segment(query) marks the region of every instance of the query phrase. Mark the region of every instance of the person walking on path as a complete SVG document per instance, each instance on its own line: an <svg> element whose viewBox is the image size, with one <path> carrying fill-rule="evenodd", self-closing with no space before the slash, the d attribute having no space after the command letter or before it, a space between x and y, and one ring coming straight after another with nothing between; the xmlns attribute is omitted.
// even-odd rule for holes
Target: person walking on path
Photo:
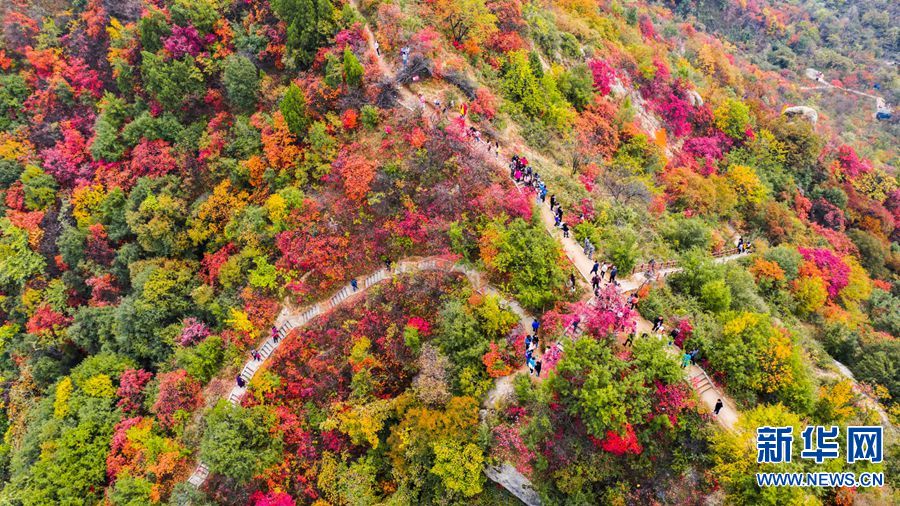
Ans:
<svg viewBox="0 0 900 506"><path fill-rule="evenodd" d="M685 352L682 358L682 365L681 363L682 368L686 368L691 362L691 357L690 353Z"/></svg>
<svg viewBox="0 0 900 506"><path fill-rule="evenodd" d="M280 336L277 328L273 326L270 331L270 336L273 342L273 343L277 344L280 339Z"/></svg>
<svg viewBox="0 0 900 506"><path fill-rule="evenodd" d="M578 332L578 327L581 321L580 316L576 315L574 321L573 319L572 328L572 333L575 334Z"/></svg>
<svg viewBox="0 0 900 506"><path fill-rule="evenodd" d="M615 282L618 271L617 266L613 265L609 272L609 283L613 283Z"/></svg>
<svg viewBox="0 0 900 506"><path fill-rule="evenodd" d="M637 321L632 321L629 334L625 342L625 347L629 347L632 345L637 332Z"/></svg>
<svg viewBox="0 0 900 506"><path fill-rule="evenodd" d="M354 292L358 291L358 282L356 278L352 278L354 279L351 279L350 284L353 291Z"/></svg>
<svg viewBox="0 0 900 506"><path fill-rule="evenodd" d="M377 40L375 40L373 45L376 52L376 55L380 56L380 45Z"/></svg>
<svg viewBox="0 0 900 506"><path fill-rule="evenodd" d="M569 282L570 285L573 292L576 291L577 286L575 277L574 273L570 273Z"/></svg>
<svg viewBox="0 0 900 506"><path fill-rule="evenodd" d="M713 411L714 416L717 416L724 405L721 399L717 399L716 403L714 407L714 413Z"/></svg>
<svg viewBox="0 0 900 506"><path fill-rule="evenodd" d="M261 355L257 350L252 350L251 353L252 358L257 361L261 361L262 360Z"/></svg>
<svg viewBox="0 0 900 506"><path fill-rule="evenodd" d="M690 352L690 358L691 362L693 365L697 365L697 363L699 355L699 349L695 349Z"/></svg>
<svg viewBox="0 0 900 506"><path fill-rule="evenodd" d="M591 275L595 275L598 274L600 268L600 264L598 262L594 262L593 266L590 272ZM601 280L602 282L602 278L601 276Z"/></svg>
<svg viewBox="0 0 900 506"><path fill-rule="evenodd" d="M537 319L533 319L531 326L532 326L533 333L536 335L539 327L540 327L540 323Z"/></svg>
<svg viewBox="0 0 900 506"><path fill-rule="evenodd" d="M591 279L591 283L592 289L595 293L599 288L600 284L600 280L598 275L594 274Z"/></svg>
<svg viewBox="0 0 900 506"><path fill-rule="evenodd" d="M652 328L652 332L657 332L662 328L664 319L661 315L654 320L654 324Z"/></svg>
<svg viewBox="0 0 900 506"><path fill-rule="evenodd" d="M536 377L540 377L541 370L542 366L542 362L537 360L534 366L535 375Z"/></svg>
<svg viewBox="0 0 900 506"><path fill-rule="evenodd" d="M569 228L568 224L564 222L562 225L563 237L565 238L569 238Z"/></svg>
<svg viewBox="0 0 900 506"><path fill-rule="evenodd" d="M609 268L609 264L605 262L603 262L600 268L600 281L603 282Z"/></svg>
<svg viewBox="0 0 900 506"><path fill-rule="evenodd" d="M246 381L244 379L241 375L237 375L236 379L236 383L238 387L243 389L246 385Z"/></svg>
<svg viewBox="0 0 900 506"><path fill-rule="evenodd" d="M628 301L628 303L629 309L634 310L637 302L639 300L637 295L633 293L629 296Z"/></svg>
<svg viewBox="0 0 900 506"><path fill-rule="evenodd" d="M529 369L529 374L534 374L536 366L536 361L533 356L530 356L527 361L527 365Z"/></svg>
<svg viewBox="0 0 900 506"><path fill-rule="evenodd" d="M675 329L674 327L670 333L669 343L668 341L669 346L676 342L680 334L680 329L676 327Z"/></svg>

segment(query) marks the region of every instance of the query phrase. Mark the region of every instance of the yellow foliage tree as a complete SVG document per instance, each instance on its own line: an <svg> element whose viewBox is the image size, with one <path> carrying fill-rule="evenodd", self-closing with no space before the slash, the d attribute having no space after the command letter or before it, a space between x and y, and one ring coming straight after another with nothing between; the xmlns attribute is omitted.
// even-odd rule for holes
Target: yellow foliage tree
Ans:
<svg viewBox="0 0 900 506"><path fill-rule="evenodd" d="M853 256L847 256L842 259L850 267L850 272L848 278L848 283L839 293L839 297L841 302L845 308L852 312L859 312L859 302L868 300L871 295L872 289L872 283L867 272Z"/></svg>
<svg viewBox="0 0 900 506"><path fill-rule="evenodd" d="M106 192L101 184L90 185L82 186L74 190L72 195L73 213L79 226L84 227L90 226L98 221L95 217L106 196Z"/></svg>
<svg viewBox="0 0 900 506"><path fill-rule="evenodd" d="M380 443L378 434L384 427L385 422L393 413L393 399L380 399L361 405L348 407L344 403L339 403L333 406L333 411L338 412L320 425L320 429L325 430L337 429L348 435L354 444L367 444L373 449L378 448Z"/></svg>
<svg viewBox="0 0 900 506"><path fill-rule="evenodd" d="M823 420L827 420L841 423L845 423L855 414L853 385L852 381L846 379L832 385L819 387L819 417Z"/></svg>
<svg viewBox="0 0 900 506"><path fill-rule="evenodd" d="M64 418L70 412L69 401L73 388L72 382L69 376L65 376L57 385L53 405L55 418L60 419Z"/></svg>
<svg viewBox="0 0 900 506"><path fill-rule="evenodd" d="M823 307L828 295L826 285L824 280L817 276L804 276L793 281L791 286L796 304L797 311L801 314L811 314L817 312Z"/></svg>
<svg viewBox="0 0 900 506"><path fill-rule="evenodd" d="M200 244L208 239L222 237L225 227L234 215L238 214L246 205L248 197L247 193L243 191L236 192L232 189L230 181L225 179L215 187L212 194L199 205L191 220L191 224L188 234L194 244Z"/></svg>
<svg viewBox="0 0 900 506"><path fill-rule="evenodd" d="M754 169L744 165L733 165L729 167L726 178L728 184L736 194L738 202L743 205L752 204L758 204L764 201L767 195L766 188L762 183Z"/></svg>
<svg viewBox="0 0 900 506"><path fill-rule="evenodd" d="M89 396L99 398L112 398L115 396L116 390L109 376L105 374L98 374L83 381L79 386L82 391Z"/></svg>

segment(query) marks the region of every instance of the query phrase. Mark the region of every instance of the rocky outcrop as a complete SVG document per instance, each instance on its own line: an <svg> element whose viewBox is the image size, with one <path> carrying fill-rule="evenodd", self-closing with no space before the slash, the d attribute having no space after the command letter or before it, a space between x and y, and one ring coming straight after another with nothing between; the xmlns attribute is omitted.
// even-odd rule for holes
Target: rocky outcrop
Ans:
<svg viewBox="0 0 900 506"><path fill-rule="evenodd" d="M484 472L487 477L505 489L521 501L528 506L540 506L542 503L539 495L534 489L530 481L510 464L505 463L498 466L490 466L486 467Z"/></svg>

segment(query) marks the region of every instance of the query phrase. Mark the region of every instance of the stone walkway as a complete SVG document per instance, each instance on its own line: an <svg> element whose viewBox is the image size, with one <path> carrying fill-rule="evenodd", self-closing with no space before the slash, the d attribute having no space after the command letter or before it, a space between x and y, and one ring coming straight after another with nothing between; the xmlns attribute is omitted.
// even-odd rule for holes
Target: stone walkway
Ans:
<svg viewBox="0 0 900 506"><path fill-rule="evenodd" d="M358 281L356 289L349 283L332 296L298 310L292 310L285 306L275 321L278 337L278 341L271 337L267 338L256 348L260 354L260 360L250 359L241 370L240 375L247 384L243 388L235 384L228 396L228 401L234 405L239 405L249 386L251 380L289 335L292 330L305 326L308 322L366 291L370 288L397 275L427 271L453 272L463 274L477 293L494 295L500 299L501 307L509 310L518 316L522 332L530 332L533 316L529 315L516 301L506 298L495 288L485 282L482 272L446 257L435 256L419 259L406 259L396 262L392 269L383 268ZM208 467L200 461L187 482L199 488L205 481L210 473ZM498 379L498 382L511 378L514 374Z"/></svg>
<svg viewBox="0 0 900 506"><path fill-rule="evenodd" d="M716 419L719 424L730 431L740 417L736 403L719 388L714 383L704 370L697 366L692 365L685 369L685 379L698 396L702 403L712 412L717 401L721 399L724 405ZM563 237L562 231L554 226L555 220L548 203L541 204L538 199L542 221L549 234L559 242L564 252L572 264L585 280L589 283L594 262L585 255L583 248L571 237ZM643 273L639 272L628 277L619 279L622 294L635 291L649 281ZM652 324L638 315L638 335L644 332L651 334ZM654 281L681 270L678 266L657 271ZM746 254L721 255L713 260L719 264L734 260ZM670 355L680 364L682 353L676 346L668 347Z"/></svg>

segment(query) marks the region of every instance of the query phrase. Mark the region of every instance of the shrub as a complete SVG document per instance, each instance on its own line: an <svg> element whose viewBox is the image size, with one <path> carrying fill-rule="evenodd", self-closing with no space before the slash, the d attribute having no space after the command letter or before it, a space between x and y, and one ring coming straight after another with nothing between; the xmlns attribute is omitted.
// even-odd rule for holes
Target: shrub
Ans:
<svg viewBox="0 0 900 506"><path fill-rule="evenodd" d="M222 79L229 99L238 109L245 110L252 108L255 104L259 88L259 80L257 67L247 57L239 55L231 55L225 61Z"/></svg>
<svg viewBox="0 0 900 506"><path fill-rule="evenodd" d="M858 249L860 256L860 262L873 277L884 278L888 275L888 270L885 268L886 260L890 253L883 241L870 233L859 229L852 229L847 231L847 235Z"/></svg>
<svg viewBox="0 0 900 506"><path fill-rule="evenodd" d="M897 373L897 365L900 361L900 342L893 340L879 340L864 347L861 351L859 360L853 367L853 371L859 381L885 386L892 398L900 397L900 377Z"/></svg>
<svg viewBox="0 0 900 506"><path fill-rule="evenodd" d="M378 125L380 121L380 114L378 109L370 104L366 104L361 108L360 113L361 118L360 119L361 123L369 130L374 130Z"/></svg>
<svg viewBox="0 0 900 506"><path fill-rule="evenodd" d="M506 226L495 224L492 229L496 231L496 240L492 241L497 254L487 262L488 266L508 279L508 286L524 306L530 309L542 309L557 299L564 282L564 274L560 266L560 253L556 242L549 236L518 217Z"/></svg>
<svg viewBox="0 0 900 506"><path fill-rule="evenodd" d="M673 244L676 250L684 252L696 248L706 251L708 251L712 240L711 230L701 218L688 218L686 219L679 219L671 222L663 232L664 237Z"/></svg>
<svg viewBox="0 0 900 506"><path fill-rule="evenodd" d="M766 260L774 262L780 267L784 274L787 281L793 280L798 276L801 265L803 261L803 257L795 247L783 245L766 250L762 257Z"/></svg>
<svg viewBox="0 0 900 506"><path fill-rule="evenodd" d="M700 298L705 308L709 311L717 313L727 310L730 306L732 301L731 289L725 283L724 279L717 279L703 284L701 288Z"/></svg>
<svg viewBox="0 0 900 506"><path fill-rule="evenodd" d="M872 324L876 330L886 332L894 336L900 336L900 298L889 292L879 289L874 289L869 300L870 305L869 309L869 313L872 318Z"/></svg>
<svg viewBox="0 0 900 506"><path fill-rule="evenodd" d="M791 287L795 302L795 312L801 316L805 316L818 311L824 304L827 299L828 295L825 281L818 277L812 277L806 276L794 280Z"/></svg>
<svg viewBox="0 0 900 506"><path fill-rule="evenodd" d="M637 234L629 228L618 228L614 230L610 229L604 236L602 247L605 255L618 269L621 277L628 277L637 262L639 251L637 247Z"/></svg>
<svg viewBox="0 0 900 506"><path fill-rule="evenodd" d="M246 483L264 470L280 461L282 454L282 434L276 431L276 417L263 406L248 408L233 405L222 399L206 417L206 428L200 446L200 459L209 466L210 471L233 479L239 483Z"/></svg>
<svg viewBox="0 0 900 506"><path fill-rule="evenodd" d="M299 139L305 138L311 122L307 109L307 102L304 92L295 84L291 82L279 106L281 112L290 132Z"/></svg>

